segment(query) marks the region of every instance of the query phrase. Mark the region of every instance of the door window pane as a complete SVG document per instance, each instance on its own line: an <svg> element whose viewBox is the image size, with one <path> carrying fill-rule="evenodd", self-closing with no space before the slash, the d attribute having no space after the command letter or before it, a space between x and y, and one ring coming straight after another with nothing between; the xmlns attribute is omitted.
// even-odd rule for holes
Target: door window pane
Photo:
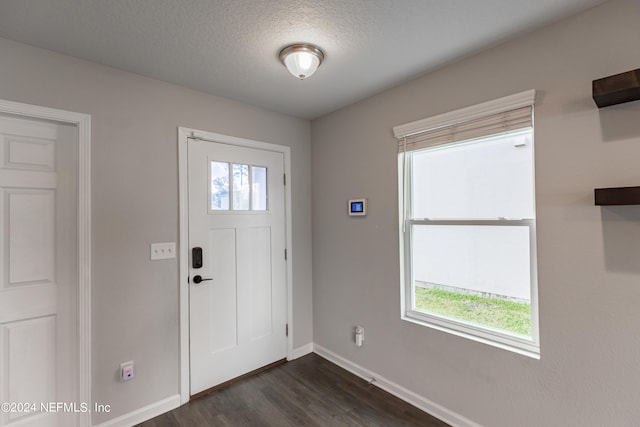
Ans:
<svg viewBox="0 0 640 427"><path fill-rule="evenodd" d="M211 161L211 210L229 210L229 163L223 162Z"/></svg>
<svg viewBox="0 0 640 427"><path fill-rule="evenodd" d="M267 167L216 161L210 161L210 211L268 211Z"/></svg>
<svg viewBox="0 0 640 427"><path fill-rule="evenodd" d="M256 166L252 166L252 210L258 210L263 211L267 210L267 169L264 167Z"/></svg>
<svg viewBox="0 0 640 427"><path fill-rule="evenodd" d="M233 164L233 210L249 210L250 196L249 173L249 165Z"/></svg>

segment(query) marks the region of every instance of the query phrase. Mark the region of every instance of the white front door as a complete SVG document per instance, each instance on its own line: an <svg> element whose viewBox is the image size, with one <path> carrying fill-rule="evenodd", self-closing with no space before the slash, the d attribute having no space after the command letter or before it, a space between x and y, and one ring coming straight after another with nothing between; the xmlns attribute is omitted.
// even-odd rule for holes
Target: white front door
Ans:
<svg viewBox="0 0 640 427"><path fill-rule="evenodd" d="M56 425L58 416L53 412L42 411L41 405L68 397L59 387L66 381L58 367L66 365L59 355L70 353L66 345L68 337L61 336L60 325L66 323L65 316L59 317L59 297L61 290L67 292L70 278L68 271L60 266L70 259L63 242L70 236L58 236L61 222L76 218L60 218L64 208L58 205L58 183L62 176L57 169L59 163L65 164L65 160L59 159L58 134L59 126L55 124L0 116L0 222L2 229L0 241L0 400L6 407L0 413L0 426L43 426Z"/></svg>
<svg viewBox="0 0 640 427"><path fill-rule="evenodd" d="M188 145L188 163L190 307L190 391L192 395L286 357L287 347L286 329L287 317L286 293L284 153L190 139Z"/></svg>

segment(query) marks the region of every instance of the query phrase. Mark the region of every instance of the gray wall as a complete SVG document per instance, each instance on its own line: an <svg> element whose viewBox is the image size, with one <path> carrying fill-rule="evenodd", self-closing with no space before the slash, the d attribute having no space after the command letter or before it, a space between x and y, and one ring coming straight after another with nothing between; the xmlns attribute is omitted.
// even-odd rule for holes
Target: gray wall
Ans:
<svg viewBox="0 0 640 427"><path fill-rule="evenodd" d="M292 157L293 240L294 348L312 342L311 263L310 122L275 113L39 49L0 38L0 98L15 101L92 114L93 278L93 397L96 402L113 406L111 413L94 416L94 422L100 422L129 412L179 392L178 260L149 261L149 243L178 240L177 126L182 126L290 146ZM135 360L136 378L126 384L116 380L120 362Z"/></svg>
<svg viewBox="0 0 640 427"><path fill-rule="evenodd" d="M599 208L593 205L593 188L640 184L640 102L598 110L591 98L591 80L640 67L640 2L636 0L614 0L589 11L445 67L312 122L313 268L314 342L484 426L632 426L640 420L638 397L640 344L637 333L640 316L640 207ZM397 125L533 88L538 90L535 127L541 348L540 361L400 320L400 296L398 250L397 164L392 127ZM347 199L365 196L369 198L367 218L349 218L345 212ZM352 341L351 330L357 323L365 326L365 346L357 350Z"/></svg>

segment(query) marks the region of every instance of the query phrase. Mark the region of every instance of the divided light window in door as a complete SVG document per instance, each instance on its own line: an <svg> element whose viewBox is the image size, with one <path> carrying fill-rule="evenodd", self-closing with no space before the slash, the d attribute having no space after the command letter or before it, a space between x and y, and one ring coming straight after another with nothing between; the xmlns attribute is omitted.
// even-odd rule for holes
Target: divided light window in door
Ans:
<svg viewBox="0 0 640 427"><path fill-rule="evenodd" d="M240 164L218 161L210 161L210 211L268 211L267 173L267 168L262 166Z"/></svg>

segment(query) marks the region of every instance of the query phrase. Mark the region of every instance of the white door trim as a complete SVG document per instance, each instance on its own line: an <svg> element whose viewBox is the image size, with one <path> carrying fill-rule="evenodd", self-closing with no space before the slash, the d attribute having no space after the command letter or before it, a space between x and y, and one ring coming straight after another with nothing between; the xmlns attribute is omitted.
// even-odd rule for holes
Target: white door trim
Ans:
<svg viewBox="0 0 640 427"><path fill-rule="evenodd" d="M188 259L188 220L189 216L188 203L188 184L187 143L189 138L195 138L213 142L258 149L282 153L284 157L284 168L288 183L285 187L285 219L286 247L288 251L286 267L287 289L287 321L289 328L289 333L287 339L287 359L291 360L293 356L293 332L292 265L292 211L290 179L291 175L290 147L214 133L187 128L179 127L178 132L179 184L179 285L180 351L180 388L181 404L187 403L190 397L189 334L189 287L188 280L189 272Z"/></svg>
<svg viewBox="0 0 640 427"><path fill-rule="evenodd" d="M91 164L91 115L4 100L0 100L0 113L17 115L28 119L33 118L49 120L75 125L78 133L78 281L77 299L78 303L78 316L76 320L78 328L78 374L77 395L80 403L85 403L92 406L91 393L91 172L90 168ZM91 412L78 412L78 426L91 426Z"/></svg>

